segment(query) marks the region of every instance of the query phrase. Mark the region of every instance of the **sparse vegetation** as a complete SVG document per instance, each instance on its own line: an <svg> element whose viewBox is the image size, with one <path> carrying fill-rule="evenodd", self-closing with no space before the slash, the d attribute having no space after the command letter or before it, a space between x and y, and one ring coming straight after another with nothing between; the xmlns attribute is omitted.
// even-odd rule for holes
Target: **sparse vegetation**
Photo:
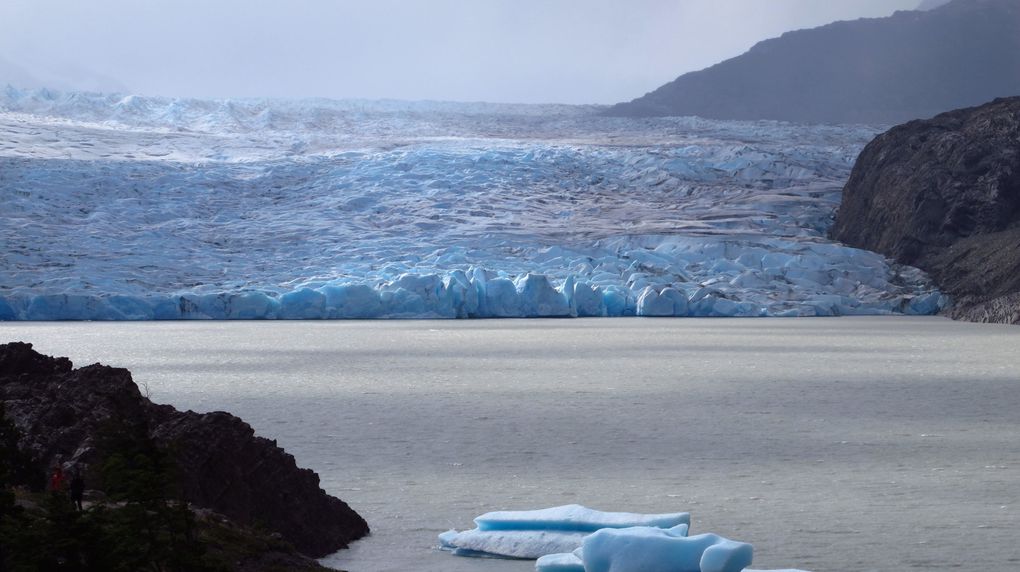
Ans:
<svg viewBox="0 0 1020 572"><path fill-rule="evenodd" d="M0 401L0 572L72 571L77 572L134 572L138 571L191 572L243 570L321 570L314 561L298 556L291 545L267 532L239 526L214 513L196 514L174 491L173 460L147 436L147 427L112 424L101 434L98 445L102 452L102 500L90 501L82 512L77 510L65 492L42 491L43 467L34 466L18 446L18 430L5 416Z"/></svg>

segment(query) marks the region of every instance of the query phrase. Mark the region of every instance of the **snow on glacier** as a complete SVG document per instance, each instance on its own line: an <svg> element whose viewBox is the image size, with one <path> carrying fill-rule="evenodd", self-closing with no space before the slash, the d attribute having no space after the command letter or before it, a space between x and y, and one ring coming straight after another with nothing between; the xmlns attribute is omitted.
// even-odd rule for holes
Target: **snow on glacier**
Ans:
<svg viewBox="0 0 1020 572"><path fill-rule="evenodd" d="M771 122L721 122L693 118L629 119L600 117L596 107L353 101L194 100L6 89L0 97L0 319L291 319L408 317L661 316L813 316L935 312L947 302L920 270L891 264L881 256L831 242L824 236L855 156L878 129L859 126L804 126Z"/></svg>

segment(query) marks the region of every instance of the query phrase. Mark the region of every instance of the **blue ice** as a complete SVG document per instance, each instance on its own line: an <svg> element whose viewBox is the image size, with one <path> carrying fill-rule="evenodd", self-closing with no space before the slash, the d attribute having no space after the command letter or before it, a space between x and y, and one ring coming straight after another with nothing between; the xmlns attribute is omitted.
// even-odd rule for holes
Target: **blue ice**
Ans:
<svg viewBox="0 0 1020 572"><path fill-rule="evenodd" d="M934 314L950 303L922 272L828 240L825 233L857 153L877 132L872 128L670 118L633 122L605 118L582 106L325 101L222 101L39 91L0 91L0 189L0 210L10 224L0 225L0 320L157 320L430 318L827 316L873 314Z"/></svg>
<svg viewBox="0 0 1020 572"><path fill-rule="evenodd" d="M575 504L528 511L499 511L486 513L474 519L479 530L491 531L496 530L557 530L591 532L606 528L621 528L641 526L667 529L690 524L690 514L686 512L661 514L642 514L622 512L603 512Z"/></svg>
<svg viewBox="0 0 1020 572"><path fill-rule="evenodd" d="M570 552L579 548L588 532L553 530L502 530L488 531L475 529L461 532L449 531L440 536L441 547L453 551L455 555L470 556L482 556L533 560L549 554Z"/></svg>
<svg viewBox="0 0 1020 572"><path fill-rule="evenodd" d="M605 529L597 531L584 539L582 550L582 558L585 572L740 572L752 563L753 547L749 544L729 540L714 534L704 534L688 537L676 535L672 531L649 527L636 527L624 529Z"/></svg>
<svg viewBox="0 0 1020 572"><path fill-rule="evenodd" d="M643 514L598 511L578 505L567 505L558 507L528 511L503 511L486 513L475 519L476 529L460 532L452 530L439 535L440 547L461 556L536 559L549 554L570 552L581 547L583 540L594 531L606 528L621 528L635 526L659 526L668 528L676 535L685 535L690 521L689 513Z"/></svg>
<svg viewBox="0 0 1020 572"><path fill-rule="evenodd" d="M582 558L578 555L579 551L565 553L549 554L538 558L536 562L536 572L585 572L584 564Z"/></svg>

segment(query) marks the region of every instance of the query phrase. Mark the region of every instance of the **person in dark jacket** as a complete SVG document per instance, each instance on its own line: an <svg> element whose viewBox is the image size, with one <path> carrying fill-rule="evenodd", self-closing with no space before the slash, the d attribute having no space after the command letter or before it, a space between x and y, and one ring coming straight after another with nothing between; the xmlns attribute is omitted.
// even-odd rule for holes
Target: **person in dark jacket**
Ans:
<svg viewBox="0 0 1020 572"><path fill-rule="evenodd" d="M70 497L78 511L83 511L83 506L82 502L85 487L83 479L79 471L75 470L72 474L72 478L69 487Z"/></svg>

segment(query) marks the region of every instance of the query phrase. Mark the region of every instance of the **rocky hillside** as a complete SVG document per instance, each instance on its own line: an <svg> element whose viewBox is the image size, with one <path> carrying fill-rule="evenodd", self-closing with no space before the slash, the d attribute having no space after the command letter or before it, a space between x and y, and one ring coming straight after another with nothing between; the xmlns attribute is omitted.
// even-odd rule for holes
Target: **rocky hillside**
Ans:
<svg viewBox="0 0 1020 572"><path fill-rule="evenodd" d="M1020 3L1016 0L957 0L929 11L903 11L886 18L839 22L813 29L796 31L757 44L747 53L699 72L688 73L642 97L610 108L610 115L633 116L690 115L721 119L765 119L827 123L898 123L988 101L996 97L1020 95Z"/></svg>
<svg viewBox="0 0 1020 572"><path fill-rule="evenodd" d="M861 154L846 186L832 233L832 237L853 246L875 251L928 271L943 290L955 297L952 316L975 321L1020 323L1020 97L1012 97L973 108L952 111L925 121L915 121L893 128L870 143Z"/></svg>
<svg viewBox="0 0 1020 572"><path fill-rule="evenodd" d="M237 417L221 412L202 414L176 411L172 406L154 404L141 395L128 370L95 364L74 370L69 359L48 357L35 352L29 343L0 344L0 401L22 436L20 446L43 471L58 464L83 470L87 488L102 489L100 469L103 459L102 442L110 437L141 433L173 458L175 485L183 499L197 507L208 509L242 525L266 527L280 535L307 556L320 557L347 546L349 542L368 534L368 525L346 503L325 493L319 486L319 478L312 470L298 468L294 459L273 441L254 435L252 428Z"/></svg>

